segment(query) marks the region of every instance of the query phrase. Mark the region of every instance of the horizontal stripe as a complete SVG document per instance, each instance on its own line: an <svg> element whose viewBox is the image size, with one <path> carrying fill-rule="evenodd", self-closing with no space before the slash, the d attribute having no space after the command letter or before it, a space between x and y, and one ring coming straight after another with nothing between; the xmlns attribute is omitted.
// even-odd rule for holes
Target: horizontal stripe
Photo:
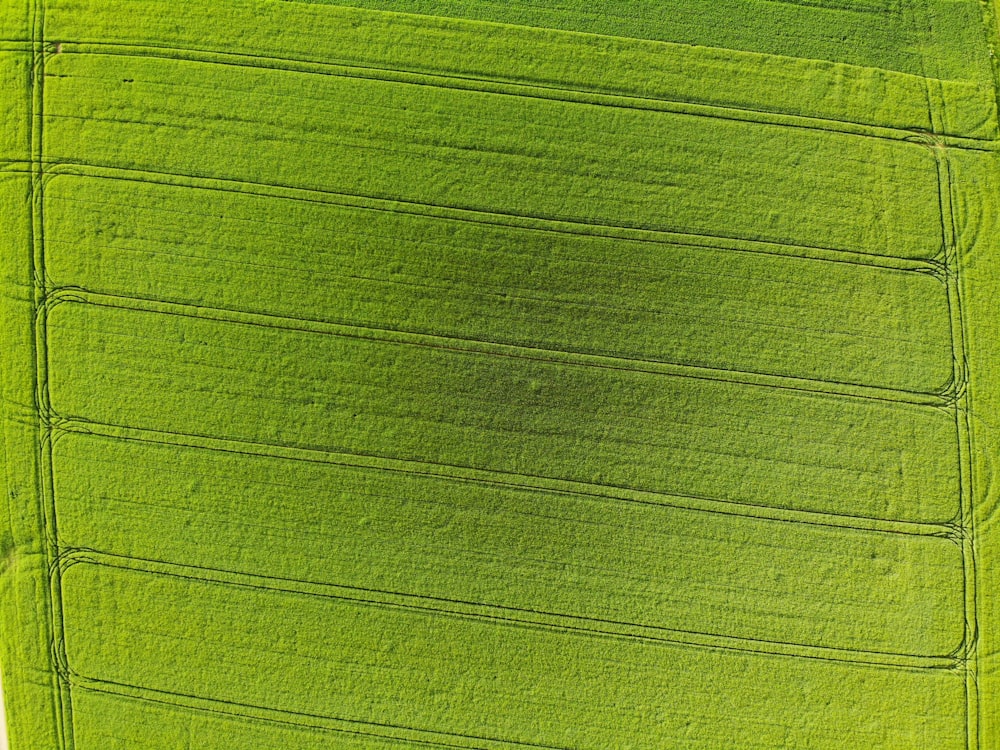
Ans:
<svg viewBox="0 0 1000 750"><path fill-rule="evenodd" d="M978 80L950 80L933 83L938 94L931 99L927 71L911 53L916 75L877 68L880 61L861 57L855 65L833 62L847 48L842 33L827 60L796 57L792 45L806 36L811 26L769 22L761 10L788 12L771 2L759 2L747 19L765 24L763 39L776 44L769 54L738 51L719 41L676 34L665 41L625 39L620 18L611 37L428 16L382 13L352 7L229 0L209 6L149 1L141 25L101 3L77 0L47 2L46 28L55 38L99 45L152 45L167 50L244 54L264 65L267 59L341 63L613 93L655 100L700 103L769 113L785 113L844 122L990 138L996 134L996 107L988 68ZM702 25L708 31L726 31L732 25L707 21L712 13L729 14L723 3L712 0L697 12L679 13L670 8L671 23ZM855 16L865 52L890 48L873 43L871 36L883 27L884 15L876 26L868 18ZM222 13L243 33L216 39L204 33ZM465 10L490 13L499 9L477 0ZM791 12L811 18L817 13L794 8ZM959 27L968 27L967 19L955 18Z"/></svg>
<svg viewBox="0 0 1000 750"><path fill-rule="evenodd" d="M205 189L64 175L50 179L45 190L45 266L50 283L113 294L557 350L936 394L946 391L954 374L946 285L929 275L852 263L785 257L504 226L382 210Z"/></svg>
<svg viewBox="0 0 1000 750"><path fill-rule="evenodd" d="M312 462L71 434L59 436L52 450L58 528L62 545L166 562L428 597L444 608L453 600L588 619L574 626L602 630L608 622L736 638L794 644L943 658L956 650L964 636L963 565L960 547L952 539L807 525L365 467ZM645 633L653 637L681 639L684 633Z"/></svg>
<svg viewBox="0 0 1000 750"><path fill-rule="evenodd" d="M52 57L46 67L44 148L48 160L232 179L602 225L691 232L911 258L938 258L944 243L936 162L931 149L908 143L695 116L348 77L149 58L63 53Z"/></svg>
<svg viewBox="0 0 1000 750"><path fill-rule="evenodd" d="M223 702L239 712L241 704L344 720L363 730L368 725L434 730L441 740L482 747L481 738L545 747L594 749L620 746L657 750L681 737L688 748L742 747L748 750L789 746L827 749L851 747L958 750L965 747L965 684L961 674L947 670L903 670L614 640L371 605L361 602L244 586L229 586L193 579L76 562L63 573L65 643L70 669L82 677Z"/></svg>
<svg viewBox="0 0 1000 750"><path fill-rule="evenodd" d="M954 416L935 408L554 362L373 339L63 301L50 308L47 326L48 396L59 415L140 428L384 456L781 507L890 519L946 523L958 512L958 473Z"/></svg>

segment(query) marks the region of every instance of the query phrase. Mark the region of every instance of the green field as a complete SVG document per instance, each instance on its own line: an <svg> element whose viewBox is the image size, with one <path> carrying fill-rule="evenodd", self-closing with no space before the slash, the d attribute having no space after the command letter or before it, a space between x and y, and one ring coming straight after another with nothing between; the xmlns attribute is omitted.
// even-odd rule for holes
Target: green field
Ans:
<svg viewBox="0 0 1000 750"><path fill-rule="evenodd" d="M991 0L196 0L0 0L0 462L6 499L0 517L0 664L11 750L989 750L1000 746L1000 152L997 9Z"/></svg>

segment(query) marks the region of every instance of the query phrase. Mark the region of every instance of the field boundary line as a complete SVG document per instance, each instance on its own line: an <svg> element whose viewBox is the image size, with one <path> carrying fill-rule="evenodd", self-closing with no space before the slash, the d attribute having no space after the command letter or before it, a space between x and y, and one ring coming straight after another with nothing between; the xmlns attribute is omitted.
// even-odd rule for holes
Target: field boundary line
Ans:
<svg viewBox="0 0 1000 750"><path fill-rule="evenodd" d="M0 160L0 172L18 174L25 174L32 175L36 164L32 160L14 159L8 159L4 160Z"/></svg>

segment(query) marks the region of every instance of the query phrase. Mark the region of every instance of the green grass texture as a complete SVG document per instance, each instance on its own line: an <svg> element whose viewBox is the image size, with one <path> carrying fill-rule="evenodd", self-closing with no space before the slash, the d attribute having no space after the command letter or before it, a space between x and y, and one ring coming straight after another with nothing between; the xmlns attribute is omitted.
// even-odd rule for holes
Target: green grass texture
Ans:
<svg viewBox="0 0 1000 750"><path fill-rule="evenodd" d="M1000 180L996 3L978 0L0 0L0 661L11 750L995 750L1000 743Z"/></svg>

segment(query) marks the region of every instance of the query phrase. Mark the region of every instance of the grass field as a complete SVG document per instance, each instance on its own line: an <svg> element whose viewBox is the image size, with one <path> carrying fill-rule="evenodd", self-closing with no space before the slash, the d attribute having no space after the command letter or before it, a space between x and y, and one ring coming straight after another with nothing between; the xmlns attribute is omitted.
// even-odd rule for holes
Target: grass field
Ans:
<svg viewBox="0 0 1000 750"><path fill-rule="evenodd" d="M780 750L990 750L1000 744L1000 432L1000 171L995 4L982 0L361 0L346 2L291 0L0 0L0 376L5 503L0 526L0 650L11 750Z"/></svg>

